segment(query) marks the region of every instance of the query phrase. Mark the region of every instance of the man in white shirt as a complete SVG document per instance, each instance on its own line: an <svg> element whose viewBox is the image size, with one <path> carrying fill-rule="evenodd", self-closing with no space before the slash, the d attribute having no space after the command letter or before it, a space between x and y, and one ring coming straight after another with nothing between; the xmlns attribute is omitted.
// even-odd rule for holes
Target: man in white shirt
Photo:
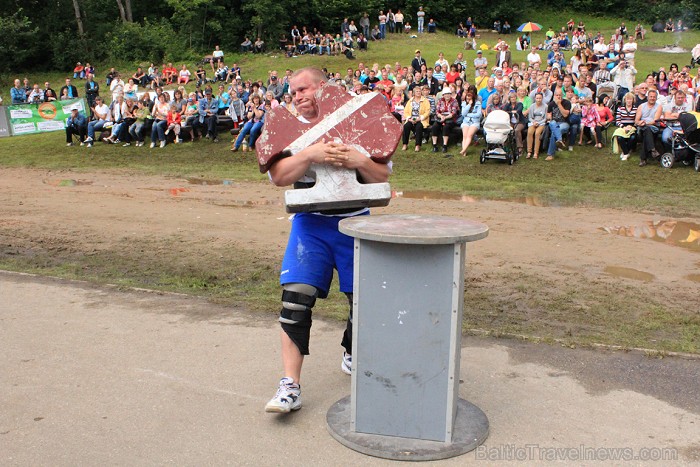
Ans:
<svg viewBox="0 0 700 467"><path fill-rule="evenodd" d="M533 45L530 52L527 56L527 60L529 64L529 65L534 66L536 62L541 64L542 60L540 56L537 52L535 47Z"/></svg>
<svg viewBox="0 0 700 467"><path fill-rule="evenodd" d="M679 121L677 120L681 112L688 112L692 110L692 100L687 98L687 96L682 92L676 91L672 100L663 107L663 118L666 122L667 126L662 133L662 141L669 152L670 152L674 131L682 131Z"/></svg>
<svg viewBox="0 0 700 467"><path fill-rule="evenodd" d="M95 119L88 123L88 136L85 141L88 148L92 147L95 135L95 131L103 129L106 123L110 121L110 108L105 104L100 96L95 97L95 107L93 108L93 112Z"/></svg>
<svg viewBox="0 0 700 467"><path fill-rule="evenodd" d="M623 96L628 92L634 88L635 76L637 74L637 70L632 65L628 65L627 60L622 60L619 64L612 68L610 72L614 82L618 87L618 100L622 100Z"/></svg>

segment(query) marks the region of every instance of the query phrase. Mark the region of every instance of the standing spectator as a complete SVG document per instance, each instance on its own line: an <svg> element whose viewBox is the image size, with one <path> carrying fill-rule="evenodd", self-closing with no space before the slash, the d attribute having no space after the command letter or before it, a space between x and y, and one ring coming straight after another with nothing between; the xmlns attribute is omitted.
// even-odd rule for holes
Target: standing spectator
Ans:
<svg viewBox="0 0 700 467"><path fill-rule="evenodd" d="M523 151L523 132L525 131L527 119L523 113L524 107L522 103L518 101L518 95L513 90L508 95L508 101L504 106L503 110L509 113L511 126L514 128L518 156L521 155Z"/></svg>
<svg viewBox="0 0 700 467"><path fill-rule="evenodd" d="M366 38L370 36L370 22L369 18L368 13L365 12L359 22L359 24L362 30L362 33Z"/></svg>
<svg viewBox="0 0 700 467"><path fill-rule="evenodd" d="M91 109L95 104L95 99L99 94L99 84L94 79L94 75L91 73L87 75L87 80L85 84L85 88L88 105Z"/></svg>
<svg viewBox="0 0 700 467"><path fill-rule="evenodd" d="M70 78L66 78L65 83L65 85L61 88L60 95L63 96L65 90L67 98L71 99L79 97L77 89L74 85L71 84L71 80Z"/></svg>
<svg viewBox="0 0 700 467"><path fill-rule="evenodd" d="M418 33L423 33L424 31L424 27L425 13L422 6L420 6L418 12L416 13L417 21L418 25L417 26Z"/></svg>
<svg viewBox="0 0 700 467"><path fill-rule="evenodd" d="M387 23L389 30L392 34L396 32L396 24L395 15L390 8L387 13Z"/></svg>
<svg viewBox="0 0 700 467"><path fill-rule="evenodd" d="M400 9L399 8L395 14L394 14L396 33L402 34L404 31L404 16Z"/></svg>
<svg viewBox="0 0 700 467"><path fill-rule="evenodd" d="M479 76L480 72L480 69L486 69L488 65L488 60L483 56L483 52L481 50L477 50L477 54L476 57L473 62L474 64L475 72L475 76Z"/></svg>
<svg viewBox="0 0 700 467"><path fill-rule="evenodd" d="M116 71L114 67L111 67L109 71L106 76L106 82L107 86L110 86L113 79L116 73Z"/></svg>
<svg viewBox="0 0 700 467"><path fill-rule="evenodd" d="M71 110L71 114L66 123L66 140L67 146L73 146L73 135L78 135L82 147L86 138L87 128L87 119L85 115L81 113L75 105Z"/></svg>
<svg viewBox="0 0 700 467"><path fill-rule="evenodd" d="M378 20L379 24L380 36L381 39L385 39L386 35L386 27L387 17L382 10L379 13Z"/></svg>

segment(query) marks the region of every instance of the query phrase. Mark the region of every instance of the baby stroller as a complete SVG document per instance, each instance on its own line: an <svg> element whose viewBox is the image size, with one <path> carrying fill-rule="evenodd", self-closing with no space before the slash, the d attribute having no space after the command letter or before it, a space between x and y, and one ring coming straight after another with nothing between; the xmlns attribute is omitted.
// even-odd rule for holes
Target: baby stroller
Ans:
<svg viewBox="0 0 700 467"><path fill-rule="evenodd" d="M675 164L680 162L687 166L693 164L696 171L700 173L700 113L696 112L685 112L680 114L678 120L683 131L674 133L670 153L664 153L659 160L663 168L671 168Z"/></svg>
<svg viewBox="0 0 700 467"><path fill-rule="evenodd" d="M692 69L696 66L694 65L700 65L700 44L699 42L691 51L691 61L690 65Z"/></svg>
<svg viewBox="0 0 700 467"><path fill-rule="evenodd" d="M514 131L510 123L510 114L501 110L495 110L488 114L484 121L483 128L485 134L486 148L482 150L480 158L480 163L484 164L486 160L492 159L505 161L511 166L519 157L516 150L515 143Z"/></svg>

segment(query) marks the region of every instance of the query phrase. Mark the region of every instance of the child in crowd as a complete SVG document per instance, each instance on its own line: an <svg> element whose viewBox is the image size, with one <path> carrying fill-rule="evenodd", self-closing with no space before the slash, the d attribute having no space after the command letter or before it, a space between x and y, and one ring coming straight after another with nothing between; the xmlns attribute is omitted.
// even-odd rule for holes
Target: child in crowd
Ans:
<svg viewBox="0 0 700 467"><path fill-rule="evenodd" d="M168 135L171 130L175 133L175 143L178 144L183 141L179 137L181 129L181 120L182 116L180 112L178 111L177 106L173 104L170 107L167 117L167 128L164 135Z"/></svg>
<svg viewBox="0 0 700 467"><path fill-rule="evenodd" d="M591 137L595 142L596 146L598 146L597 136L595 132L595 128L600 121L600 117L591 97L586 97L584 101L584 105L582 109L582 121L583 127L579 139L579 145L582 145L583 141L583 133L586 128L590 131Z"/></svg>

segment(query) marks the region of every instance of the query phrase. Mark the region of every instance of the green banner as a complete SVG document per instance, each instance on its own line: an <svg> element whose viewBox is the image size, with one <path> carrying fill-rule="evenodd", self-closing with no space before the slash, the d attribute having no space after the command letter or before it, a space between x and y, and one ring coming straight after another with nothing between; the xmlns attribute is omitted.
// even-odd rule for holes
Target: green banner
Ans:
<svg viewBox="0 0 700 467"><path fill-rule="evenodd" d="M9 122L10 131L13 136L53 131L64 130L72 108L77 107L82 113L86 114L87 105L83 98L48 102L38 104L31 104L11 105L6 107L6 110Z"/></svg>

